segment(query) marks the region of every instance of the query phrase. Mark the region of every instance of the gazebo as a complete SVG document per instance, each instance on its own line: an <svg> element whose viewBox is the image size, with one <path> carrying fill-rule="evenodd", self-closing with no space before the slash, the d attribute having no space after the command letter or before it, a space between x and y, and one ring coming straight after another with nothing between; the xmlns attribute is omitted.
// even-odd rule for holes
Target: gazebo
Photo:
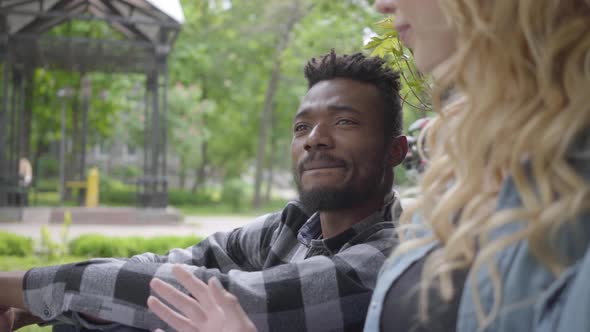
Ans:
<svg viewBox="0 0 590 332"><path fill-rule="evenodd" d="M35 68L54 69L84 73L94 72L137 73L145 75L145 119L143 175L138 181L138 206L159 208L167 206L166 153L167 89L168 79L167 58L184 21L184 15L179 0L0 0L0 60L2 64L0 115L0 207L20 207L23 202L22 189L19 185L19 161L25 151L29 151L30 137L31 109L25 106L30 97L26 95L33 84L33 72ZM54 27L70 20L103 21L122 34L124 38L101 39L51 36L45 33ZM84 81L81 85L82 100L77 124L80 134L77 140L77 158L74 169L78 179L84 178L85 170L88 103L89 93L84 94Z"/></svg>

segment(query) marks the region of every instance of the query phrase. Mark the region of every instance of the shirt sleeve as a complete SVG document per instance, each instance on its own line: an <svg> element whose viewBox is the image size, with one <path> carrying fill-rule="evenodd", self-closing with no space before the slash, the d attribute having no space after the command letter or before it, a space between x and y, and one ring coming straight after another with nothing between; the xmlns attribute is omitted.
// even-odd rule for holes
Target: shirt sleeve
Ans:
<svg viewBox="0 0 590 332"><path fill-rule="evenodd" d="M248 270L260 269L269 250L264 250L272 243L266 239L271 237L280 220L280 212L257 217L253 222L229 232L218 232L206 238L198 244L185 249L173 249L165 255L159 255L152 253L145 253L131 257L129 261L141 263L171 263L204 266L226 272L233 269Z"/></svg>
<svg viewBox="0 0 590 332"><path fill-rule="evenodd" d="M125 325L151 330L168 327L147 309L146 302L150 293L149 282L154 276L171 283L182 290L171 275L172 262L183 262L199 279L206 280L213 276L219 278L227 289L236 295L247 313L260 331L278 330L293 331L316 330L320 327L327 330L358 330L362 329L372 290L375 285L377 273L393 245L391 229L381 229L369 241L351 246L332 257L316 256L294 263L287 263L260 271L245 271L237 269L206 268L185 260L176 261L172 252L166 262L146 262L135 260L124 261L111 259L97 259L81 263L30 270L25 278L25 300L31 312L45 319L52 319L66 312L79 312ZM253 259L251 264L255 265L257 259Z"/></svg>

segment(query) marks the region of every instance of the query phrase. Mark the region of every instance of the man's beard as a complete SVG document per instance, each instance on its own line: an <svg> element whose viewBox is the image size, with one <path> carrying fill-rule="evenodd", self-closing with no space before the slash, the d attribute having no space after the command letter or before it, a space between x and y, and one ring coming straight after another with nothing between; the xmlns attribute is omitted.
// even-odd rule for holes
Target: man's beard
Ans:
<svg viewBox="0 0 590 332"><path fill-rule="evenodd" d="M318 211L332 211L351 208L370 199L379 191L383 190L382 183L384 174L384 167L379 170L377 165L368 177L357 187L352 183L348 183L344 186L339 188L327 187L328 186L306 190L303 189L301 178L303 171L304 164L312 159L313 156L304 160L293 170L293 174L296 184L300 201L306 208L311 213ZM330 156L322 154L315 159L334 160L334 158Z"/></svg>

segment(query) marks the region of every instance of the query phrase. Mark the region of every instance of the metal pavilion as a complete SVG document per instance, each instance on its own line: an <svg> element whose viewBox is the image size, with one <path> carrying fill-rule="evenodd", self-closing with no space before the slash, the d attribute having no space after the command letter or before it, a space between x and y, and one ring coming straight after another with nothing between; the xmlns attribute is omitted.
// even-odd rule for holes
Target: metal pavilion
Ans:
<svg viewBox="0 0 590 332"><path fill-rule="evenodd" d="M0 109L0 207L17 207L22 204L22 190L19 186L18 163L24 151L29 151L30 133L31 110L25 106L30 97L27 92L32 90L34 69L38 67L84 73L92 72L139 73L145 75L145 119L143 176L138 182L138 205L145 207L165 207L167 203L166 154L166 129L168 71L167 66L168 55L184 21L184 15L179 0L0 0L0 60L2 64L2 81ZM71 20L96 20L105 22L123 35L123 39L99 39L72 37L56 37L46 33L52 28ZM84 178L85 167L88 100L82 100L78 126L81 134L77 141L79 158L74 168L78 179Z"/></svg>

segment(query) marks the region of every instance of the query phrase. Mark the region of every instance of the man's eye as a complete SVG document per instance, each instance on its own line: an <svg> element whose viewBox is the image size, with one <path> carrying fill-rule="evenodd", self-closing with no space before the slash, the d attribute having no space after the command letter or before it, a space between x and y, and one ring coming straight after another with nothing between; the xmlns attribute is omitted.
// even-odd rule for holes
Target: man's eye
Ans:
<svg viewBox="0 0 590 332"><path fill-rule="evenodd" d="M299 124L295 126L294 129L295 132L299 132L304 130L307 129L307 125L303 124Z"/></svg>
<svg viewBox="0 0 590 332"><path fill-rule="evenodd" d="M341 119L337 121L337 124L340 125L350 125L355 124L355 122L347 119Z"/></svg>

